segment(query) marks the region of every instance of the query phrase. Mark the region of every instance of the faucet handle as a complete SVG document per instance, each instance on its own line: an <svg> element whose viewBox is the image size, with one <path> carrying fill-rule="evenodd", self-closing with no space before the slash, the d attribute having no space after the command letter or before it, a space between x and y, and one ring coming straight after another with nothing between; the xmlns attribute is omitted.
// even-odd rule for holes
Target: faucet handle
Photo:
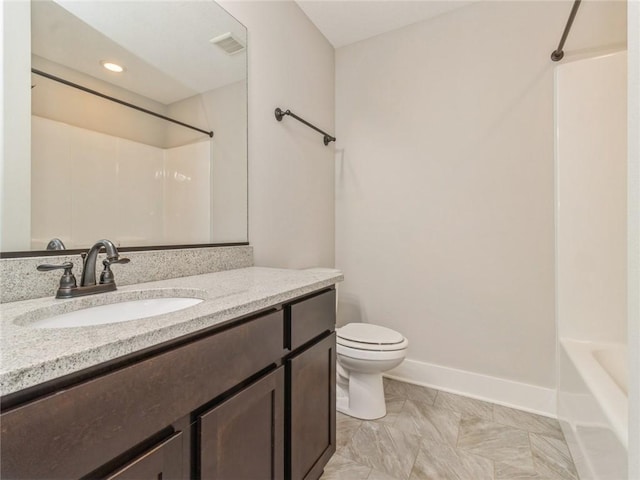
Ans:
<svg viewBox="0 0 640 480"><path fill-rule="evenodd" d="M42 264L37 266L37 270L40 271L49 271L59 269L65 269L65 274L70 273L71 273L71 270L74 266L72 262L66 262L64 263L59 265L49 264Z"/></svg>
<svg viewBox="0 0 640 480"><path fill-rule="evenodd" d="M110 265L115 264L125 264L130 262L130 260L131 259L122 257L115 260L111 260L107 259L103 261L103 264L105 264L105 262Z"/></svg>
<svg viewBox="0 0 640 480"><path fill-rule="evenodd" d="M64 269L64 272L60 280L58 291L56 297L59 298L66 298L65 295L77 286L76 279L72 272L73 266L74 266L72 262L66 262L60 265L48 264L42 264L37 266L37 271L48 271L60 269Z"/></svg>
<svg viewBox="0 0 640 480"><path fill-rule="evenodd" d="M113 273L109 267L113 264L125 264L130 262L130 259L122 257L124 258L119 258L114 260L106 259L102 261L104 269L100 276L100 284L110 284L115 282Z"/></svg>

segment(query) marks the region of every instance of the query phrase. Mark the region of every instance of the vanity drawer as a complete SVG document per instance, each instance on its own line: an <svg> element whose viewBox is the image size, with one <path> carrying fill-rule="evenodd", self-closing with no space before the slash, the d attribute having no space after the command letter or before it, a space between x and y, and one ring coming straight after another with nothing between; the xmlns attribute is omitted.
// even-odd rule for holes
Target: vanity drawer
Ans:
<svg viewBox="0 0 640 480"><path fill-rule="evenodd" d="M2 478L31 479L78 478L84 476L157 433L181 418L264 369L279 362L283 352L284 320L282 310L254 319L149 358L121 369L5 412L0 417L2 435L1 440Z"/></svg>
<svg viewBox="0 0 640 480"><path fill-rule="evenodd" d="M290 333L288 348L293 351L313 339L326 332L330 332L335 329L336 315L336 299L335 290L332 289L315 296L301 300L288 306L287 316L288 320L288 326Z"/></svg>
<svg viewBox="0 0 640 480"><path fill-rule="evenodd" d="M183 436L182 432L177 432L172 436L143 454L115 472L107 476L105 480L134 480L151 479L176 480L180 479L182 474L183 444Z"/></svg>

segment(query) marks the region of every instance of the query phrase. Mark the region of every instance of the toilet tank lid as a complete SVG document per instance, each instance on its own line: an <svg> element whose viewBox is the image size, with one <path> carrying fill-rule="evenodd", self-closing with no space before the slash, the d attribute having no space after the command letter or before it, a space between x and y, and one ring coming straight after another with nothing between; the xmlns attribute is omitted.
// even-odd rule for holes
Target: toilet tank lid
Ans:
<svg viewBox="0 0 640 480"><path fill-rule="evenodd" d="M395 344L403 342L405 339L401 334L391 329L381 326L364 323L350 323L336 330L337 336L346 340L362 343L375 344L379 345L386 344Z"/></svg>

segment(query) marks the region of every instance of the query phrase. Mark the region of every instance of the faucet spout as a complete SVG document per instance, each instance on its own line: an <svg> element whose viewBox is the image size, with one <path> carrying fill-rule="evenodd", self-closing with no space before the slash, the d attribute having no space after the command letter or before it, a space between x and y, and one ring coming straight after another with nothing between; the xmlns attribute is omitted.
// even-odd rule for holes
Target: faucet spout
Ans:
<svg viewBox="0 0 640 480"><path fill-rule="evenodd" d="M107 255L107 259L111 262L118 260L119 254L115 245L109 240L103 239L96 242L90 249L84 258L82 275L81 278L80 287L96 285L96 266L98 254L104 247Z"/></svg>

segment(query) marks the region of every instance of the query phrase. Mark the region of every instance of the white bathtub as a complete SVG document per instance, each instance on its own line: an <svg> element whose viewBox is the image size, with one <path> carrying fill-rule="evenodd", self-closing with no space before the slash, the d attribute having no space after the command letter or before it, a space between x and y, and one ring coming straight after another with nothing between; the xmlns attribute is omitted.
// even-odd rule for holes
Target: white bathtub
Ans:
<svg viewBox="0 0 640 480"><path fill-rule="evenodd" d="M628 399L627 346L622 344L589 342L561 339L559 393L558 415L581 478L584 480L591 479L614 480L626 478L628 439Z"/></svg>

